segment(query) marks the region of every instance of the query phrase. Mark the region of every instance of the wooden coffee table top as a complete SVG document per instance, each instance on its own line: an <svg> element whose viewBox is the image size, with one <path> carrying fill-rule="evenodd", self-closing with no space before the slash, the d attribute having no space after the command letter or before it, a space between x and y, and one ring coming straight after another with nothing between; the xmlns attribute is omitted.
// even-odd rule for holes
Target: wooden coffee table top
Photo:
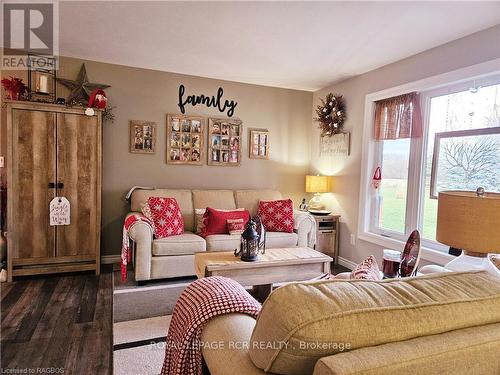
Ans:
<svg viewBox="0 0 500 375"><path fill-rule="evenodd" d="M318 275L322 272L329 272L329 266L333 259L327 255L306 247L295 247L293 248L286 248L266 249L265 254L260 254L258 260L253 262L244 262L232 252L204 252L195 254L195 264L196 274L198 278L215 275L226 275L233 278L238 275L238 271L242 274L248 274L248 271L255 270L262 275L262 272L268 272L273 273L282 268L301 266L318 264ZM297 275L297 280L304 279Z"/></svg>

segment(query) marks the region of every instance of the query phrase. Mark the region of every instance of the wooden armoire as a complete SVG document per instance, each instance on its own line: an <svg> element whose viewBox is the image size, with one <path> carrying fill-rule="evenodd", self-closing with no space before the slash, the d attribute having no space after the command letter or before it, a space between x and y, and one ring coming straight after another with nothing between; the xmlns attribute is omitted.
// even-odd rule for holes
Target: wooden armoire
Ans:
<svg viewBox="0 0 500 375"><path fill-rule="evenodd" d="M7 218L8 274L9 282L15 276L94 270L97 275L100 271L101 186L102 152L102 113L96 110L94 116L86 116L83 108L69 108L60 105L10 101L5 105L7 128ZM70 225L51 226L49 218L49 204L54 197L64 197L70 202Z"/></svg>

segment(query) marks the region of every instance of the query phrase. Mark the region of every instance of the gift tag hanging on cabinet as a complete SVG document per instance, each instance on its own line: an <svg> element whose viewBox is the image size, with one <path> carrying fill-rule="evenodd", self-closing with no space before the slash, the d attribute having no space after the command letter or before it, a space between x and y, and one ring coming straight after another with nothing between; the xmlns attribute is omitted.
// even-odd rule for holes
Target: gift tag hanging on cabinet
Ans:
<svg viewBox="0 0 500 375"><path fill-rule="evenodd" d="M50 223L51 226L60 225L70 225L70 203L67 198L63 197L55 197L50 203L49 209Z"/></svg>

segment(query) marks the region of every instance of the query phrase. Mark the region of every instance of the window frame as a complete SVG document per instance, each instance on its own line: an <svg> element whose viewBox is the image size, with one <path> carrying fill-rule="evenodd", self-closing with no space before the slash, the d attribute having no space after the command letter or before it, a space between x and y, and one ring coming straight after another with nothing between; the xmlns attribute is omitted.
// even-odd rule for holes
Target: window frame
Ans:
<svg viewBox="0 0 500 375"><path fill-rule="evenodd" d="M403 247L409 234L410 228L422 228L425 193L425 161L428 144L430 109L431 98L438 96L466 90L473 85L486 85L490 82L498 82L500 75L500 58L482 63L377 92L371 93L365 96L365 107L362 142L362 151L358 224L357 238L385 247ZM414 91L420 92L420 104L422 109L423 133L421 138L411 139L410 144L405 222L405 234L382 228L374 227L374 223L378 223L378 207L375 201L377 193L371 186L373 172L377 166L381 164L383 142L374 140L374 117L376 101L407 93ZM422 258L440 264L444 264L455 257L447 253L448 247L435 241L422 239Z"/></svg>

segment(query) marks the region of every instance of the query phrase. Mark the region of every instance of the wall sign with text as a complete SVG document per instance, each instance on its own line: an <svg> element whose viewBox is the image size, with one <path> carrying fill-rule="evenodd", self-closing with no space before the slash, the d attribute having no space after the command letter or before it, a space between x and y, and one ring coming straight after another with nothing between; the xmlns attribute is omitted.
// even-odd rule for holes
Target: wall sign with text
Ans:
<svg viewBox="0 0 500 375"><path fill-rule="evenodd" d="M190 105L194 106L202 104L208 107L212 107L217 108L220 112L225 113L227 110L227 116L231 118L234 114L235 109L238 103L234 100L222 99L224 92L222 87L219 87L216 95L209 96L203 95L205 94L197 95L193 94L189 95L185 95L185 86L181 84L179 87L178 106L183 114L185 114L186 108L185 110L186 105Z"/></svg>
<svg viewBox="0 0 500 375"><path fill-rule="evenodd" d="M320 136L320 157L328 157L343 156L345 157L350 155L350 133L346 132L345 133L341 133L330 136Z"/></svg>

